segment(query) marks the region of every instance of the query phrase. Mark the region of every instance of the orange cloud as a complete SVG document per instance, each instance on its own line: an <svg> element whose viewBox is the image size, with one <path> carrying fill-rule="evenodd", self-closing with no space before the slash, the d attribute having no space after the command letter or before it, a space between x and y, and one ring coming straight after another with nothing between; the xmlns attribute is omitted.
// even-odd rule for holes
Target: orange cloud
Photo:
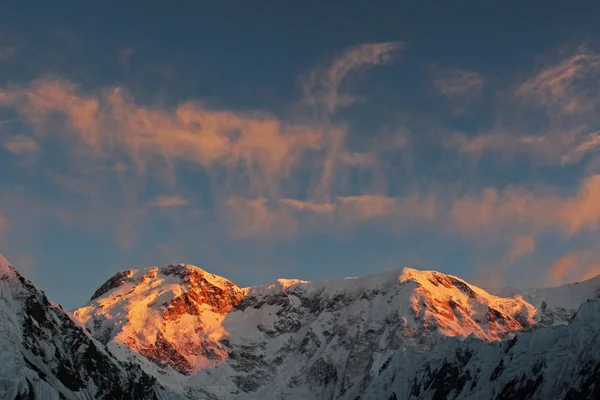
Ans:
<svg viewBox="0 0 600 400"><path fill-rule="evenodd" d="M512 264L524 257L532 254L535 249L535 237L528 235L522 235L514 238L507 254L507 260L509 264Z"/></svg>
<svg viewBox="0 0 600 400"><path fill-rule="evenodd" d="M552 284L561 284L588 279L600 274L600 263L593 261L593 254L588 251L573 251L565 254L555 262L553 264L548 271L548 278Z"/></svg>
<svg viewBox="0 0 600 400"><path fill-rule="evenodd" d="M102 192L102 181L87 179L86 173L111 172L111 182L125 180L133 173L153 173L158 176L168 174L163 171L174 171L179 163L197 163L212 178L214 199L219 203L226 198L226 208L230 209L229 226L237 226L230 231L239 236L277 232L287 237L297 231L297 211L330 214L335 207L344 215L350 203L332 205L333 194L347 185L344 174L352 168L376 169L378 152L393 151L406 146L406 134L389 134L366 151L349 151L346 146L346 126L329 123L287 123L272 115L261 113L246 113L211 109L198 102L187 102L170 109L140 105L121 87L87 93L75 83L45 76L25 86L10 86L0 91L0 105L17 111L21 121L33 128L34 138L18 137L5 145L15 152L32 151L45 141L58 141L69 146L75 166L82 176L58 176L49 172L52 181L84 195L89 202L103 210L107 207L97 199ZM386 43L356 47L336 61L327 74L331 81L340 83L350 71L388 62L394 50L400 48L400 44ZM172 207L184 205L185 199L170 197L158 198L140 205L135 191L141 184L130 185L124 182L122 192L127 199L118 222L118 241L130 249L134 235L131 227L141 207ZM309 200L303 204L286 196L288 188L298 185L295 174L308 175L308 181L299 183L307 188ZM254 219L247 216L247 211L257 213ZM231 222L236 216L240 218L239 225Z"/></svg>
<svg viewBox="0 0 600 400"><path fill-rule="evenodd" d="M284 238L317 230L322 232L326 231L339 233L347 232L348 224L355 224L367 222L379 222L396 226L403 226L421 221L433 221L436 211L435 199L431 196L425 197L414 194L403 198L397 198L378 195L366 195L338 197L332 203L321 203L287 198L281 199L278 203L270 202L263 198L245 198L237 197L228 199L223 206L223 213L231 234L238 237L265 236Z"/></svg>
<svg viewBox="0 0 600 400"><path fill-rule="evenodd" d="M375 195L367 195L343 197L338 198L338 212L341 219L350 222L359 222L363 221L383 219L397 223L406 223L418 221L430 221L434 219L436 214L436 203L434 197L423 197L416 194L400 198Z"/></svg>
<svg viewBox="0 0 600 400"><path fill-rule="evenodd" d="M189 161L197 163L207 168L218 167L234 175L243 167L243 175L237 183L244 184L257 195L274 194L277 190L277 184L297 167L305 153L326 150L332 146L338 146L342 132L335 133L336 128L313 125L297 125L287 124L270 115L236 113L228 111L210 110L197 103L185 103L171 110L138 106L123 89L117 88L93 95L81 95L76 84L56 79L44 78L33 82L30 87L13 87L0 94L0 104L15 108L25 120L34 126L39 135L61 135L65 129L55 124L63 122L73 139L76 153L100 158L116 154L125 154L133 165L140 170L146 170L151 162L160 161L172 166L176 161Z"/></svg>
<svg viewBox="0 0 600 400"><path fill-rule="evenodd" d="M298 231L298 221L284 208L274 206L270 205L266 199L262 198L249 199L238 197L233 197L225 201L223 213L229 233L237 237L266 236L273 236L283 238L295 235Z"/></svg>
<svg viewBox="0 0 600 400"><path fill-rule="evenodd" d="M600 275L600 262L591 265L586 268L580 276L575 280L580 281L581 281L593 278L599 275Z"/></svg>
<svg viewBox="0 0 600 400"><path fill-rule="evenodd" d="M491 188L485 189L481 195L475 196L469 195L458 198L451 207L449 216L451 224L464 232L473 233L488 230L500 230L509 226L536 232L543 230L558 230L570 235L587 230L592 231L597 229L600 219L600 175L592 175L583 181L576 195L562 197L548 191L530 191L523 189L511 188L501 191Z"/></svg>
<svg viewBox="0 0 600 400"><path fill-rule="evenodd" d="M276 203L269 202L265 199L248 199L240 198L230 199L226 205L235 212L230 212L229 219L240 218L243 236L248 236L252 233L261 233L283 231L287 236L298 233L301 219L308 220L313 228L336 225L339 229L344 224L352 224L376 221L399 228L416 223L432 223L453 231L457 230L469 236L503 232L513 239L506 256L509 265L535 251L535 237L545 232L560 232L569 236L585 231L596 231L600 226L600 175L594 175L584 179L575 195L561 196L549 189L529 190L521 188L510 188L503 190L487 188L479 194L451 197L441 192L424 195L414 193L401 198L379 195L338 196L331 202L318 202L285 198Z"/></svg>

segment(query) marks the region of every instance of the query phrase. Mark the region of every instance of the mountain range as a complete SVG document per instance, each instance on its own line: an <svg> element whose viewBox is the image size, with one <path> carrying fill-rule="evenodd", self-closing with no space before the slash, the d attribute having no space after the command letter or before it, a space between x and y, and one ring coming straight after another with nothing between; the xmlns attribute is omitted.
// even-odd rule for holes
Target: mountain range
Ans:
<svg viewBox="0 0 600 400"><path fill-rule="evenodd" d="M436 399L600 399L600 276L583 282L544 289L517 290L509 296L494 295L459 278L434 271L422 271L408 268L364 277L311 282L281 279L270 285L244 288L195 266L180 264L118 272L94 292L87 304L70 312L48 300L42 292L0 255L0 398L9 399Z"/></svg>

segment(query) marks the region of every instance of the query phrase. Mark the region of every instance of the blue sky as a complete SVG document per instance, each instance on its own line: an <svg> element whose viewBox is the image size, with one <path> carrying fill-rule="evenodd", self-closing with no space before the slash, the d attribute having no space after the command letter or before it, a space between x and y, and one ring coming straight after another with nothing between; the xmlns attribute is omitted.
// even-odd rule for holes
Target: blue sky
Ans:
<svg viewBox="0 0 600 400"><path fill-rule="evenodd" d="M213 5L181 2L175 7L155 2L105 3L94 8L66 3L13 4L3 8L0 29L0 251L57 302L70 309L86 302L96 287L118 270L177 262L192 263L244 286L271 282L278 277L294 277L308 280L369 274L407 266L441 270L489 287L555 285L600 274L599 232L600 224L600 35L595 18L600 11L597 2L539 2L491 4L476 2L403 4L350 2L344 5L300 3L223 1Z"/></svg>

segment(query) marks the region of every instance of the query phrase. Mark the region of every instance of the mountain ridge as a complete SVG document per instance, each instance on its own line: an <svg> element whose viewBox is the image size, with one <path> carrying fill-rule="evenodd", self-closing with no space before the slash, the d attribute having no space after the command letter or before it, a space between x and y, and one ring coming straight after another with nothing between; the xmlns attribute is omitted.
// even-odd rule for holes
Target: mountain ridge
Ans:
<svg viewBox="0 0 600 400"><path fill-rule="evenodd" d="M311 282L283 278L272 284L242 288L226 279L185 263L116 273L97 289L88 304L68 314L58 306L40 301L46 321L58 317L63 323L47 325L47 334L34 337L43 347L64 348L76 338L87 338L111 367L107 367L125 390L117 398L198 399L311 399L400 398L413 399L542 398L593 399L600 389L596 383L600 377L600 276L577 284L555 288L524 290L510 298L493 295L459 278L434 271L421 271L408 268L369 276ZM29 368L27 381L19 380L9 370L0 368L0 395L5 386L25 396L33 393L39 398L58 399L59 395L74 399L112 395L109 382L80 389L56 388L56 380ZM9 288L19 286L12 277L19 271L0 260L0 290L0 315L7 315L17 302L6 301ZM30 341L31 333L1 326L0 344ZM57 360L45 353L33 357L33 364L55 364L62 359L78 361L77 352L63 351ZM79 364L80 374L90 382L99 379L94 364ZM13 351L2 350L6 359L24 357L20 345ZM23 321L33 321L34 311L22 310ZM131 379L141 379L144 383L138 390ZM29 289L37 297L44 295L32 285ZM63 325L70 326L65 335Z"/></svg>

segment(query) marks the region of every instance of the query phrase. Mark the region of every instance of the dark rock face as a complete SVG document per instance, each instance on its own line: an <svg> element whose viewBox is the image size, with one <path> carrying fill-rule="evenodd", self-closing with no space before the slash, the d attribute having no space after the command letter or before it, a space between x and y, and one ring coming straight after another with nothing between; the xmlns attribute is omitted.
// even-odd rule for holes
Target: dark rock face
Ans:
<svg viewBox="0 0 600 400"><path fill-rule="evenodd" d="M191 372L192 366L187 361L168 340L164 337L160 331L157 333L155 342L152 347L144 348L140 349L140 354L161 367L169 365L182 374L187 374Z"/></svg>
<svg viewBox="0 0 600 400"><path fill-rule="evenodd" d="M127 282L131 281L130 277L133 272L132 270L127 270L119 272L112 277L99 288L96 291L93 295L90 300L91 301L101 296L109 291L122 285Z"/></svg>
<svg viewBox="0 0 600 400"><path fill-rule="evenodd" d="M591 361L584 364L576 378L577 385L569 389L565 396L565 400L590 399L600 399L600 361L595 362Z"/></svg>
<svg viewBox="0 0 600 400"><path fill-rule="evenodd" d="M174 320L184 314L194 315L198 315L199 309L202 305L207 304L211 306L212 311L221 314L226 314L241 302L243 296L239 291L235 290L235 285L230 282L226 282L224 287L217 286L212 284L206 279L204 272L198 269L191 269L181 265L171 265L167 267L160 268L160 272L164 275L173 275L177 276L182 280L182 284L188 286L189 290L185 293L177 297L164 305L165 311L162 317L167 320Z"/></svg>

